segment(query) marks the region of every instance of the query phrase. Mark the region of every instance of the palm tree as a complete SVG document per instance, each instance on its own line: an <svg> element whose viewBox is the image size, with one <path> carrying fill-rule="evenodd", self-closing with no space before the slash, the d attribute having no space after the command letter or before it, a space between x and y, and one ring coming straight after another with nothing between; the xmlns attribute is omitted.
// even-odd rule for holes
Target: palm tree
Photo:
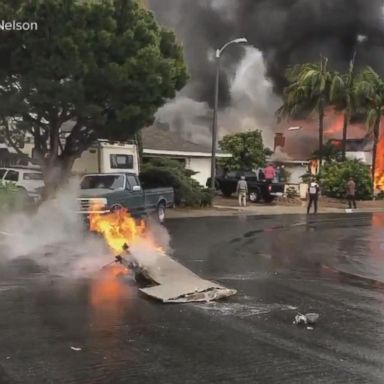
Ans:
<svg viewBox="0 0 384 384"><path fill-rule="evenodd" d="M335 105L337 109L342 110L344 115L343 131L342 136L342 160L345 161L346 157L346 148L347 132L352 113L354 109L355 105L354 90L354 64L355 60L353 59L350 64L348 72L344 74L342 74L335 72L333 75L332 82L330 90L330 101Z"/></svg>
<svg viewBox="0 0 384 384"><path fill-rule="evenodd" d="M381 116L383 115L384 101L384 79L379 76L371 67L366 67L359 75L355 88L356 96L359 103L359 107L366 112L367 118L367 127L373 134L374 142L373 147L372 170L372 175L373 191L375 187L375 174L377 151L377 147L380 131Z"/></svg>
<svg viewBox="0 0 384 384"><path fill-rule="evenodd" d="M328 69L328 59L322 56L319 63L307 63L295 66L287 72L287 77L290 84L284 89L284 103L277 112L278 117L288 117L295 118L300 113L310 114L314 111L318 112L319 124L319 147L318 152L321 167L322 159L323 137L325 109L329 102L329 95L332 82L332 74Z"/></svg>
<svg viewBox="0 0 384 384"><path fill-rule="evenodd" d="M339 148L330 141L323 145L322 152L322 157L325 161L326 162L339 161L341 156L341 152ZM319 158L320 154L319 155L319 150L317 150L313 152L313 157L315 158Z"/></svg>

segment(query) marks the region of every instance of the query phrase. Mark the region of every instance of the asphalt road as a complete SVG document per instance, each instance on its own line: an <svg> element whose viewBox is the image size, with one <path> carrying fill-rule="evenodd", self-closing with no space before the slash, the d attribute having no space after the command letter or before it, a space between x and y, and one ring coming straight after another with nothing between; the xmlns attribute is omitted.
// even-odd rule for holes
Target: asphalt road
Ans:
<svg viewBox="0 0 384 384"><path fill-rule="evenodd" d="M239 294L224 302L209 304L164 305L137 294L137 289L118 281L104 288L96 281L54 278L29 265L2 264L0 274L0 383L71 383L75 384L142 383L384 383L384 369L384 277L383 246L384 216L378 214L342 215L297 216L206 218L169 220L167 226L171 234L175 257L200 275L237 289ZM291 324L297 312L318 312L321 318L313 331Z"/></svg>

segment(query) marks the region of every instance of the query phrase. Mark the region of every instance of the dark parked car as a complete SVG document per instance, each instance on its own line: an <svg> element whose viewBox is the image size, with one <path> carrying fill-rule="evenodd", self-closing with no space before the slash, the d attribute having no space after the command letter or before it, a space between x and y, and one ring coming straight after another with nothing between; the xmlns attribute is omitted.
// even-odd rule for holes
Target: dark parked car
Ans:
<svg viewBox="0 0 384 384"><path fill-rule="evenodd" d="M220 190L224 196L228 197L236 192L237 184L241 176L245 176L248 186L249 201L258 202L262 200L266 202L272 202L276 197L284 195L284 183L271 183L264 180L259 181L255 172L249 171L232 171L225 174L221 177L217 177L215 181L216 190ZM207 179L207 186L210 186L211 179Z"/></svg>

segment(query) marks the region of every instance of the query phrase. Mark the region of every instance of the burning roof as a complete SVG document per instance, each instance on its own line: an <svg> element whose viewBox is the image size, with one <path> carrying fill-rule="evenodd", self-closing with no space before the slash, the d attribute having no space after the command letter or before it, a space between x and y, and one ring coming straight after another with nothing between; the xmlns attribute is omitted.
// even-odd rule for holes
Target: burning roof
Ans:
<svg viewBox="0 0 384 384"><path fill-rule="evenodd" d="M283 121L278 128L279 132L285 132L285 139L284 151L291 159L298 160L305 160L310 159L314 151L318 149L318 123L318 117L315 115L303 120ZM347 141L350 151L361 150L369 150L372 145L372 141L368 135L364 122L354 122L349 125L347 135L348 141ZM324 121L324 143L332 139L336 144L342 139L343 123L343 114L328 107ZM291 131L287 130L292 126L300 126L301 130L295 130Z"/></svg>

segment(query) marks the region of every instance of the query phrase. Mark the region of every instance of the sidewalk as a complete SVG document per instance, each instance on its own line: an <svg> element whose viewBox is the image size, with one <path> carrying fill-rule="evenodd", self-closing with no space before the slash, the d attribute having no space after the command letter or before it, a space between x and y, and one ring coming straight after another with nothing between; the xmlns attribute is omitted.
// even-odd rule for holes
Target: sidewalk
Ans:
<svg viewBox="0 0 384 384"><path fill-rule="evenodd" d="M272 215L299 214L306 215L306 202L302 202L301 205L296 205L292 206L286 205L268 205L254 204L250 203L247 207L240 207L236 205L237 200L229 199L222 204L222 198L216 203L212 206L214 207L197 209L183 208L177 208L167 211L167 218L203 217L232 216L243 215ZM319 204L318 214L351 214L346 211L346 205L341 202L331 202L327 201ZM384 213L384 201L369 201L365 202L359 202L358 207L360 207L352 212L354 213L370 213L379 212Z"/></svg>

